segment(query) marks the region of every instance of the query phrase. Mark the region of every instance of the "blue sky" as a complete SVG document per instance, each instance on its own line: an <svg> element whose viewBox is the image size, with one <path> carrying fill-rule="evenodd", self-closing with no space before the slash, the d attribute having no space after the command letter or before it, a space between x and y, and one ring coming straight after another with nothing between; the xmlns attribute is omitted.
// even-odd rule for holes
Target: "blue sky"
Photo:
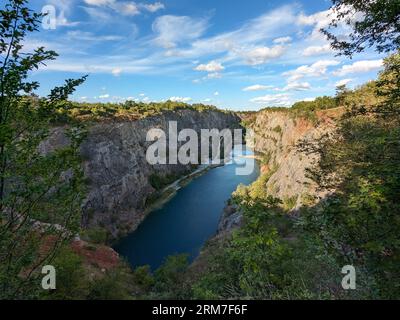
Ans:
<svg viewBox="0 0 400 320"><path fill-rule="evenodd" d="M56 8L57 26L53 31L43 29L27 38L26 50L39 46L57 51L61 57L33 74L33 78L42 84L39 94L46 95L52 87L62 83L64 79L89 74L87 82L81 86L73 96L73 100L95 102L118 102L130 99L145 101L162 101L170 99L194 103L200 102L236 110L256 110L268 106L289 106L299 100L311 100L317 96L334 94L336 85L343 83L353 87L375 78L381 67L383 57L370 50L351 59L336 56L318 30L329 22L330 1L320 0L289 1L281 0L253 0L249 1L229 0L162 0L158 1L100 0L36 0L31 2L34 9L40 10L46 5L52 5ZM344 34L349 33L344 26L339 31Z"/></svg>

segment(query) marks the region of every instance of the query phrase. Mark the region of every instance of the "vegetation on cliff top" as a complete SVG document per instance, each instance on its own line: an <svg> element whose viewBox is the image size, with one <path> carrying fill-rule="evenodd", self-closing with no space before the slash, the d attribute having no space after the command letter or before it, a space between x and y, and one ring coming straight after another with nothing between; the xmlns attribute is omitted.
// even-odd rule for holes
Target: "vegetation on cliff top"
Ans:
<svg viewBox="0 0 400 320"><path fill-rule="evenodd" d="M83 122L92 121L117 120L137 120L152 116L156 116L168 111L172 112L176 112L184 110L194 110L200 112L213 111L224 112L228 112L230 111L221 110L213 106L201 104L189 104L181 102L170 101L160 102L152 102L148 103L132 101L128 101L121 103L86 103L72 102L70 101L67 107L60 108L56 110L56 117L55 122L62 123L67 123L77 121Z"/></svg>

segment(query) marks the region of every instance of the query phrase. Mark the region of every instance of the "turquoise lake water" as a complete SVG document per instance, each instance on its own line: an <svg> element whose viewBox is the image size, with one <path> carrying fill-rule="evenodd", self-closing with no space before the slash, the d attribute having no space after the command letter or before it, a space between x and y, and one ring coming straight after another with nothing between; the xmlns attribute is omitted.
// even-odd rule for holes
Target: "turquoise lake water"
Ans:
<svg viewBox="0 0 400 320"><path fill-rule="evenodd" d="M257 179L260 173L259 165L256 160L250 157L243 157L254 155L249 149L240 150L235 149L232 161L224 166L210 170L203 175L195 179L191 183L179 190L175 196L160 209L153 211L139 227L136 231L124 238L115 246L115 250L129 262L133 268L144 265L150 265L153 270L157 269L168 256L183 253L188 254L191 262L197 257L202 247L208 239L215 235L226 203L239 184L249 185ZM255 166L250 175L236 175L236 168L243 167L246 163Z"/></svg>

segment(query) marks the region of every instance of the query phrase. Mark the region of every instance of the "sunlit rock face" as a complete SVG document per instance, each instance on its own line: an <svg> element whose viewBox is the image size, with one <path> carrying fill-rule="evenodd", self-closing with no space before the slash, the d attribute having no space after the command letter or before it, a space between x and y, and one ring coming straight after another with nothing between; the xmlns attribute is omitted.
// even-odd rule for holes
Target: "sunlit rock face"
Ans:
<svg viewBox="0 0 400 320"><path fill-rule="evenodd" d="M240 129L240 120L235 114L216 111L208 111L200 112L192 110L182 110L173 112L165 112L161 115L135 121L123 122L113 121L98 123L91 127L87 138L82 145L81 150L85 175L89 184L89 193L83 205L83 217L82 222L85 227L94 227L99 226L107 229L114 238L118 238L136 229L146 215L146 203L156 192L149 180L152 175L162 176L181 176L195 169L190 165L150 165L146 159L146 151L153 142L146 142L146 137L149 130L159 128L168 134L168 126L170 121L176 121L178 125L178 131L185 129L193 129L200 135L201 129ZM56 141L60 141L60 137L55 137Z"/></svg>
<svg viewBox="0 0 400 320"><path fill-rule="evenodd" d="M334 133L336 120L344 110L330 110L317 112L317 118L312 120L301 117L295 117L288 112L274 111L260 111L248 127L247 145L252 147L263 160L261 171L272 175L266 184L265 189L268 194L293 204L292 214L297 214L302 205L311 197L319 201L326 197L328 191L318 190L316 184L307 177L307 169L312 168L318 160L318 155L310 153L306 153L299 148L299 142L314 142L324 135ZM221 220L219 232L226 232L241 225L241 215L233 206L228 206L225 211Z"/></svg>
<svg viewBox="0 0 400 320"><path fill-rule="evenodd" d="M300 142L314 142L324 135L332 133L335 129L335 120L341 112L340 110L336 111L319 111L314 121L300 117L295 117L289 113L281 112L261 112L257 117L255 122L252 127L254 131L254 149L266 155L267 163L263 169L267 171L272 170L273 173L267 184L268 193L281 199L297 198L296 204L295 208L299 208L307 195L319 197L324 197L326 193L317 191L316 186L311 180L307 178L307 169L312 167L318 159L317 154L310 154L303 151L298 146Z"/></svg>

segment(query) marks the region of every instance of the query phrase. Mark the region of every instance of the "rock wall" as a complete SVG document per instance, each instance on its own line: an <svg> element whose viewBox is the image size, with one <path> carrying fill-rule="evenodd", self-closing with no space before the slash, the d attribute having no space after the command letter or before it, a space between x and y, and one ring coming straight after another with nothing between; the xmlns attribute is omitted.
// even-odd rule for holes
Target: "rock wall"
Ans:
<svg viewBox="0 0 400 320"><path fill-rule="evenodd" d="M181 176L194 168L189 165L150 165L146 159L146 150L153 142L146 142L146 136L149 130L155 128L163 129L167 134L169 121L177 121L179 131L183 129L195 129L199 134L201 129L211 129L240 128L240 120L235 114L216 111L208 111L200 112L192 110L181 110L172 112L165 112L161 115L130 122L105 122L96 124L91 127L87 138L81 146L81 150L85 175L89 183L89 193L83 205L83 217L82 222L85 227L94 227L99 226L107 229L115 239L136 229L145 217L145 211L146 201L154 195L156 191L150 183L151 175L164 176ZM61 129L55 132L50 140L45 143L49 146L60 145L66 143Z"/></svg>
<svg viewBox="0 0 400 320"><path fill-rule="evenodd" d="M306 200L311 196L315 199L323 199L326 195L326 191L318 190L314 182L307 177L307 169L312 167L318 159L317 154L307 154L301 151L297 145L301 142L311 142L326 134L332 133L335 129L336 119L343 113L342 108L317 112L316 119L309 119L291 114L290 112L275 111L262 111L256 114L248 128L247 144L255 150L263 161L262 166L262 172L272 174L265 187L268 194L281 199L294 215ZM228 204L220 221L219 233L227 232L241 225L241 214L235 208Z"/></svg>
<svg viewBox="0 0 400 320"><path fill-rule="evenodd" d="M314 141L322 136L331 132L335 129L335 119L341 114L341 110L336 110L321 111L317 113L317 118L312 120L299 116L295 116L288 112L275 112L265 111L258 114L255 121L251 127L254 132L254 136L248 136L249 143L254 145L255 151L262 153L265 161L263 171L272 171L272 175L267 184L267 192L272 195L284 200L289 199L296 202L295 208L299 208L307 195L311 195L324 198L325 194L318 191L314 183L306 177L306 170L314 165L318 158L316 154L307 154L298 149L298 144L303 141L310 142Z"/></svg>

